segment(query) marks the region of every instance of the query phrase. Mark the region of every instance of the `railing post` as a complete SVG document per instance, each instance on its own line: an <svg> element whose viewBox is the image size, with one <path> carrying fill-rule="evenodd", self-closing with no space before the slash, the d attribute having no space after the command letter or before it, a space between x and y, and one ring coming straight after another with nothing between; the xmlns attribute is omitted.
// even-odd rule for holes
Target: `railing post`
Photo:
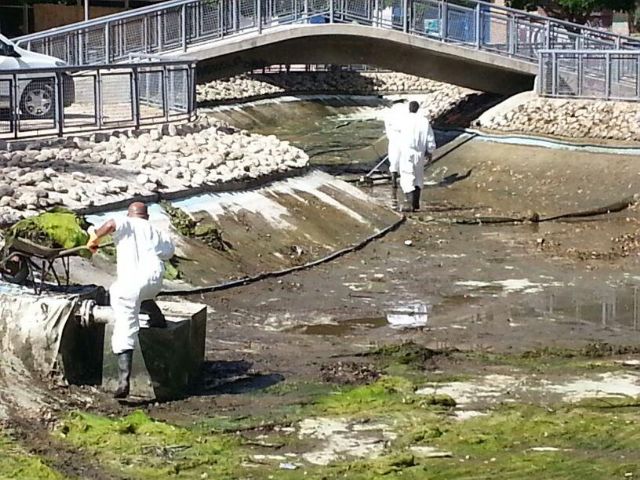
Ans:
<svg viewBox="0 0 640 480"><path fill-rule="evenodd" d="M544 69L545 53L540 53L538 57L538 73L537 78L534 82L538 96L543 96Z"/></svg>
<svg viewBox="0 0 640 480"><path fill-rule="evenodd" d="M583 54L579 53L577 55L577 70L576 77L577 81L576 94L577 97L582 97L583 93L584 72L583 70L584 66L583 59Z"/></svg>
<svg viewBox="0 0 640 480"><path fill-rule="evenodd" d="M441 37L442 41L446 41L448 34L448 3L445 1L441 1L441 6L440 10L441 14L440 24L441 32Z"/></svg>
<svg viewBox="0 0 640 480"><path fill-rule="evenodd" d="M409 0L403 0L402 6L403 12L403 17L402 15L403 23L403 32L406 33L408 32L409 16Z"/></svg>
<svg viewBox="0 0 640 480"><path fill-rule="evenodd" d="M238 6L239 0L231 0L232 4L232 20L233 24L232 28L232 32L236 33L239 29L239 21Z"/></svg>
<svg viewBox="0 0 640 480"><path fill-rule="evenodd" d="M158 11L157 16L156 28L157 34L158 52L162 52L164 40L163 35L164 30L163 29L163 22L164 18L162 14Z"/></svg>
<svg viewBox="0 0 640 480"><path fill-rule="evenodd" d="M20 99L18 93L18 83L17 74L13 73L12 78L13 82L11 92L12 90L12 100L11 104L12 110L12 114L14 133L14 138L17 139L20 126L19 110L20 106Z"/></svg>
<svg viewBox="0 0 640 480"><path fill-rule="evenodd" d="M372 24L377 27L380 26L379 17L379 0L374 0L374 10L372 13Z"/></svg>
<svg viewBox="0 0 640 480"><path fill-rule="evenodd" d="M605 52L606 69L605 72L605 99L609 99L611 92L611 56L610 52Z"/></svg>
<svg viewBox="0 0 640 480"><path fill-rule="evenodd" d="M515 26L516 20L514 13L510 13L507 18L508 18L508 52L510 55L514 55L516 50L516 30Z"/></svg>
<svg viewBox="0 0 640 480"><path fill-rule="evenodd" d="M304 17L308 22L309 17L308 4L308 0L304 0Z"/></svg>
<svg viewBox="0 0 640 480"><path fill-rule="evenodd" d="M546 49L550 49L551 47L551 24L549 20L548 19L545 23L545 39L544 48Z"/></svg>
<svg viewBox="0 0 640 480"><path fill-rule="evenodd" d="M182 48L183 52L186 52L187 48L187 16L186 11L187 5L183 4L181 8L181 24Z"/></svg>
<svg viewBox="0 0 640 480"><path fill-rule="evenodd" d="M149 53L149 26L148 17L146 14L143 18L143 37L144 35L143 44L143 52L145 53Z"/></svg>
<svg viewBox="0 0 640 480"><path fill-rule="evenodd" d="M334 0L329 0L330 16L330 23L334 23Z"/></svg>
<svg viewBox="0 0 640 480"><path fill-rule="evenodd" d="M558 85L557 78L557 52L552 52L550 53L551 57L552 82L551 89L551 95L553 96L557 96L557 83Z"/></svg>
<svg viewBox="0 0 640 480"><path fill-rule="evenodd" d="M84 31L80 30L77 32L78 44L78 65L84 65L84 37L83 32Z"/></svg>
<svg viewBox="0 0 640 480"><path fill-rule="evenodd" d="M110 23L106 23L104 29L104 37L105 59L105 63L110 63L110 29Z"/></svg>
<svg viewBox="0 0 640 480"><path fill-rule="evenodd" d="M262 33L262 4L261 0L256 0L256 7L257 11L256 15L257 19L256 18L258 29L258 34Z"/></svg>
<svg viewBox="0 0 640 480"><path fill-rule="evenodd" d="M96 75L96 121L98 130L102 129L103 121L103 109L102 86L101 72L100 68L97 68Z"/></svg>
<svg viewBox="0 0 640 480"><path fill-rule="evenodd" d="M163 112L166 120L168 123L170 114L169 109L169 104L168 97L169 93L168 82L168 70L166 66L163 66L162 72L163 78L162 84L163 86Z"/></svg>
<svg viewBox="0 0 640 480"><path fill-rule="evenodd" d="M134 117L135 128L139 130L141 123L140 100L139 78L138 67L134 66L132 70L132 89Z"/></svg>
<svg viewBox="0 0 640 480"><path fill-rule="evenodd" d="M476 44L476 48L480 49L482 42L482 28L480 4L476 4L474 13L475 15L475 20Z"/></svg>

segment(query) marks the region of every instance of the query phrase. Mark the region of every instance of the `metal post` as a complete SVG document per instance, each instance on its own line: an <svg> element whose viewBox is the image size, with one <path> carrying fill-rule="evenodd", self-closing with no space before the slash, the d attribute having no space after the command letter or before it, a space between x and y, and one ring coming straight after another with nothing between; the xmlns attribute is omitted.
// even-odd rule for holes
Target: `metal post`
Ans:
<svg viewBox="0 0 640 480"><path fill-rule="evenodd" d="M374 0L374 10L372 14L373 25L377 27L381 26L380 25L379 18L379 0Z"/></svg>
<svg viewBox="0 0 640 480"><path fill-rule="evenodd" d="M157 38L158 48L157 52L162 52L164 40L163 37L163 30L162 26L163 20L163 16L160 11L159 13L158 11L156 25Z"/></svg>
<svg viewBox="0 0 640 480"><path fill-rule="evenodd" d="M448 34L448 4L446 1L442 1L440 5L441 18L440 20L441 34L440 34L442 41L446 42Z"/></svg>
<svg viewBox="0 0 640 480"><path fill-rule="evenodd" d="M406 33L408 32L408 26L409 20L408 22L409 15L408 11L409 5L409 0L403 0L402 8L403 10L403 17L402 15L403 23L403 32Z"/></svg>
<svg viewBox="0 0 640 480"><path fill-rule="evenodd" d="M309 17L308 0L304 0L304 17L308 22Z"/></svg>
<svg viewBox="0 0 640 480"><path fill-rule="evenodd" d="M239 29L239 23L238 6L239 0L231 0L232 4L232 13L233 17L232 18L232 30L235 34Z"/></svg>
<svg viewBox="0 0 640 480"><path fill-rule="evenodd" d="M257 11L256 16L256 20L259 34L262 33L262 4L261 0L256 0L256 9Z"/></svg>
<svg viewBox="0 0 640 480"><path fill-rule="evenodd" d="M552 80L551 96L556 96L557 94L557 52L552 52L550 53L551 57Z"/></svg>
<svg viewBox="0 0 640 480"><path fill-rule="evenodd" d="M544 63L546 55L547 54L541 53L539 57L538 66L538 73L537 78L534 82L538 96L542 96L544 94L542 85L544 81Z"/></svg>
<svg viewBox="0 0 640 480"><path fill-rule="evenodd" d="M84 37L83 30L79 30L77 33L78 45L78 65L84 65Z"/></svg>
<svg viewBox="0 0 640 480"><path fill-rule="evenodd" d="M149 53L149 26L148 17L146 14L143 18L143 37L144 35L143 44L143 52L145 53Z"/></svg>
<svg viewBox="0 0 640 480"><path fill-rule="evenodd" d="M186 5L182 5L181 10L181 23L182 45L182 49L185 53L187 49L187 26L186 9Z"/></svg>
<svg viewBox="0 0 640 480"><path fill-rule="evenodd" d="M481 21L481 15L480 4L476 4L474 14L475 12L475 20L476 42L476 48L480 49L481 47L482 42Z"/></svg>
<svg viewBox="0 0 640 480"><path fill-rule="evenodd" d="M85 0L84 3L84 18L85 22L89 20L89 0Z"/></svg>
<svg viewBox="0 0 640 480"><path fill-rule="evenodd" d="M551 26L550 21L547 20L545 23L545 49L549 49L551 48L550 43L551 45Z"/></svg>
<svg viewBox="0 0 640 480"><path fill-rule="evenodd" d="M14 73L12 76L12 81L13 83L11 91L12 91L12 99L11 106L12 110L11 115L13 122L14 135L14 139L17 139L20 126L19 111L20 99L18 93L18 83L17 74Z"/></svg>
<svg viewBox="0 0 640 480"><path fill-rule="evenodd" d="M97 123L97 128L98 130L102 129L103 121L103 109L102 86L101 72L100 68L97 68L96 75L96 101Z"/></svg>
<svg viewBox="0 0 640 480"><path fill-rule="evenodd" d="M140 128L141 121L140 108L140 99L139 80L138 67L134 67L132 72L133 108L134 120L136 129Z"/></svg>
<svg viewBox="0 0 640 480"><path fill-rule="evenodd" d="M583 61L583 54L577 53L577 72L576 76L577 80L576 97L582 97L583 93L584 72L583 69L584 68Z"/></svg>
<svg viewBox="0 0 640 480"><path fill-rule="evenodd" d="M60 71L56 71L55 76L55 83L56 103L55 101L56 109L55 115L57 126L58 132L58 136L62 137L64 133L64 113L63 90L63 86L62 75Z"/></svg>
<svg viewBox="0 0 640 480"><path fill-rule="evenodd" d="M611 92L611 56L610 52L606 52L605 55L606 64L605 79L605 99L609 99Z"/></svg>
<svg viewBox="0 0 640 480"><path fill-rule="evenodd" d="M168 70L166 66L163 66L162 72L163 78L162 84L163 90L163 107L165 119L167 121L169 121L168 90Z"/></svg>
<svg viewBox="0 0 640 480"><path fill-rule="evenodd" d="M104 29L104 45L105 63L110 63L110 29L110 23L106 23Z"/></svg>
<svg viewBox="0 0 640 480"><path fill-rule="evenodd" d="M330 14L330 23L334 23L334 0L329 0Z"/></svg>
<svg viewBox="0 0 640 480"><path fill-rule="evenodd" d="M514 55L516 50L516 43L515 22L516 20L514 15L510 13L507 18L508 18L508 52L510 55Z"/></svg>
<svg viewBox="0 0 640 480"><path fill-rule="evenodd" d="M640 56L636 52L635 56L636 66L636 76L635 80L636 86L636 100L640 100Z"/></svg>

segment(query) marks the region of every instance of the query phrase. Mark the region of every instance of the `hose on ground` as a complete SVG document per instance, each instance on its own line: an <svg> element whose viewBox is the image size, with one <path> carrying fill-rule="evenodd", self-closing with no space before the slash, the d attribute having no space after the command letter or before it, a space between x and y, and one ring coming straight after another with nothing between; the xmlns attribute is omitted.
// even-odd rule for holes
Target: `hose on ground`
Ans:
<svg viewBox="0 0 640 480"><path fill-rule="evenodd" d="M538 223L566 219L583 218L620 212L640 201L640 195L635 194L622 200L603 207L594 208L580 211L560 214L544 217L535 212L519 217L478 217L459 219L450 219L449 221L454 224L467 225L495 224L534 223Z"/></svg>
<svg viewBox="0 0 640 480"><path fill-rule="evenodd" d="M347 254L361 249L373 241L384 236L388 233L395 230L406 220L406 216L402 216L392 224L377 232L369 236L357 243L344 248L319 259L303 264L271 272L266 272L214 285L194 287L185 289L173 290L165 290L160 292L159 296L183 296L195 294L209 293L228 289L253 283L262 280L270 278L275 278L306 269L334 260Z"/></svg>

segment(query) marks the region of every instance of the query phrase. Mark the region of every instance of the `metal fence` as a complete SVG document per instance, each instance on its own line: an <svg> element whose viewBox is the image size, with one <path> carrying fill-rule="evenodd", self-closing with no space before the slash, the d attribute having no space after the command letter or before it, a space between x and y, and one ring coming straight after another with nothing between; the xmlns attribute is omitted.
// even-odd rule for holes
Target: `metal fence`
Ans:
<svg viewBox="0 0 640 480"><path fill-rule="evenodd" d="M170 121L192 119L196 112L195 85L195 63L191 61L154 61L148 60L114 65L36 69L4 70L0 73L0 139L14 139L38 136L64 135L99 130L126 128L136 128L145 125Z"/></svg>
<svg viewBox="0 0 640 480"><path fill-rule="evenodd" d="M189 46L243 33L258 32L289 24L355 23L396 30L445 42L458 44L536 63L539 51L545 49L625 49L640 48L640 41L587 27L475 0L444 1L440 0L174 0L155 5L18 38L16 42L24 48L61 58L71 65L106 64L125 60L132 53L154 54L181 50L186 51Z"/></svg>
<svg viewBox="0 0 640 480"><path fill-rule="evenodd" d="M542 96L572 98L603 99L640 101L640 51L618 50L569 50L561 51L547 50L540 52L538 87L538 93Z"/></svg>

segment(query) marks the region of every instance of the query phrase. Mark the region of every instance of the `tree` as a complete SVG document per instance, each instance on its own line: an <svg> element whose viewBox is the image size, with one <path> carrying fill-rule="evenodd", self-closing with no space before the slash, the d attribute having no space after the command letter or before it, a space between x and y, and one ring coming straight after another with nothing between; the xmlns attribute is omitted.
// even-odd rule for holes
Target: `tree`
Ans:
<svg viewBox="0 0 640 480"><path fill-rule="evenodd" d="M585 24L589 19L593 13L601 10L605 10L628 12L634 12L636 8L636 0L510 0L509 6L519 9L528 10L543 9L548 16L579 24Z"/></svg>

